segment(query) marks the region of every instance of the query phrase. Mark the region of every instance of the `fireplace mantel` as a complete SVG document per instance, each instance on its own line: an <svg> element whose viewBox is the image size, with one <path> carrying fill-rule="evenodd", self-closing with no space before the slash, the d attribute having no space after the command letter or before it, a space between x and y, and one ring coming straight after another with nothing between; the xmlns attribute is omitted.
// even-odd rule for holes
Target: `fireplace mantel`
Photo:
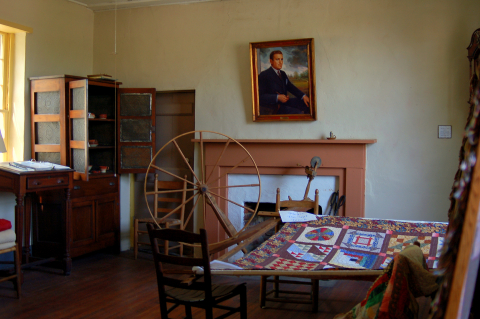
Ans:
<svg viewBox="0 0 480 319"><path fill-rule="evenodd" d="M318 156L322 161L321 165L317 170L317 176L338 176L339 180L339 196L345 195L345 204L339 211L339 215L353 217L365 217L365 186L366 152L367 145L376 143L377 139L339 139L329 140L325 139L313 140L238 139L237 141L252 155L261 175L305 175L304 167L299 167L298 163L303 166L310 165L311 157ZM235 143L231 143L221 158L220 162L216 165L227 139L203 139L205 154L205 167L208 175L215 168L211 181L219 178L216 185L220 187L228 185L228 170L238 164L245 155L244 151ZM206 225L209 238L221 240L223 235L218 225ZM234 170L234 174L256 174L252 163L246 163ZM228 193L225 189L221 195L228 198ZM226 205L221 209L228 214ZM198 138L193 142L201 142Z"/></svg>
<svg viewBox="0 0 480 319"><path fill-rule="evenodd" d="M239 143L244 144L250 143L257 144L373 144L378 141L375 139L320 139L316 140L310 139L236 139ZM204 143L225 143L226 139L204 139ZM194 139L193 142L200 142L200 139Z"/></svg>

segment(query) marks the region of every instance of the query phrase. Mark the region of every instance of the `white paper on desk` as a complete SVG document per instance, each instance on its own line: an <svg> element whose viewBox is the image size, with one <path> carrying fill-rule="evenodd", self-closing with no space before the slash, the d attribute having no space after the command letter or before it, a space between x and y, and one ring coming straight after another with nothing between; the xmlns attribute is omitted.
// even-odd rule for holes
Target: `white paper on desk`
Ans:
<svg viewBox="0 0 480 319"><path fill-rule="evenodd" d="M61 169L70 169L70 167L65 166L48 162L36 161L23 161L19 162L14 162L14 165L15 164L28 169L32 169L38 171L46 170Z"/></svg>
<svg viewBox="0 0 480 319"><path fill-rule="evenodd" d="M64 169L71 169L70 167L57 164L54 164L53 167L53 169L57 170Z"/></svg>
<svg viewBox="0 0 480 319"><path fill-rule="evenodd" d="M3 168L17 172L23 172L44 171L57 170L70 169L70 167L52 163L46 162L24 161L18 162L0 162L0 168Z"/></svg>
<svg viewBox="0 0 480 319"><path fill-rule="evenodd" d="M304 212L288 211L279 211L282 222L304 222L317 220L317 219L316 215L309 213Z"/></svg>

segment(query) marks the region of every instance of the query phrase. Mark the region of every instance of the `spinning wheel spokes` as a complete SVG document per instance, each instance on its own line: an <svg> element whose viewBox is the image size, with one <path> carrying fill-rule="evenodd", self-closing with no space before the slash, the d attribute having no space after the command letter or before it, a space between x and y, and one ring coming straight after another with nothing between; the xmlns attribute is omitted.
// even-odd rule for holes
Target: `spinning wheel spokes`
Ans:
<svg viewBox="0 0 480 319"><path fill-rule="evenodd" d="M185 219L184 225L187 225L189 222L191 218L192 217L195 210L199 201L200 196L197 196L197 197L192 208L187 216L186 221Z"/></svg>
<svg viewBox="0 0 480 319"><path fill-rule="evenodd" d="M162 172L175 178L177 178L182 181L186 181L189 184L195 186L197 185L191 182L186 179L182 178L179 176L169 172L168 171L161 168L157 166L153 165L150 164L150 167L154 168Z"/></svg>
<svg viewBox="0 0 480 319"><path fill-rule="evenodd" d="M248 187L257 187L261 185L259 184L246 184L244 185L238 185L222 186L210 187L210 190L216 189L231 188Z"/></svg>
<svg viewBox="0 0 480 319"><path fill-rule="evenodd" d="M230 139L228 139L222 151L222 152L218 158L212 170L206 180L207 184L211 176L215 170L218 166L218 165L224 154L228 146L232 140Z"/></svg>
<svg viewBox="0 0 480 319"><path fill-rule="evenodd" d="M191 172L198 182L200 181L196 175L194 171L187 160L180 148L175 140L172 141L172 142L175 146L182 157L185 163L188 167Z"/></svg>
<svg viewBox="0 0 480 319"><path fill-rule="evenodd" d="M187 182L186 191L193 194L166 216L162 216L161 219L155 219L149 204L148 197L157 194L174 195L184 190L170 191L147 191L147 177L145 178L144 193L148 209L155 223L159 228L162 221L180 211L182 207L188 208L182 229L191 221L194 213L200 209L204 224L207 225L207 219L214 215L228 237L233 237L245 230L255 216L260 201L261 191L260 175L257 166L250 153L236 140L223 134L209 131L192 131L180 135L167 142L154 156L147 170L149 173L154 169L164 174L170 179ZM204 133L219 135L226 138L224 146L211 171L207 173L205 165L204 138ZM234 174L236 169L242 166L248 166L254 168L258 183L238 185L219 185L220 181L225 179L228 174ZM193 135L191 141L197 133L200 138L198 151L200 164L199 173L195 173L193 166L178 142L180 138L184 138L189 134ZM245 188L258 195L255 208L253 209L228 198L228 192L230 188ZM157 164L157 160L165 156L175 156L179 156L178 161L184 165L184 171L189 172L194 180L193 182L180 176L170 169ZM234 226L228 217L227 207L229 202L251 213L251 217L241 225ZM223 157L229 147L236 147L235 151L247 154L238 156L243 159L231 166L224 167ZM216 245L229 239L225 238L217 241ZM220 173L219 166L226 172ZM209 225L214 221L208 220ZM202 205L198 204L202 198ZM215 243L214 239L209 242ZM222 176L213 175L215 173Z"/></svg>
<svg viewBox="0 0 480 319"><path fill-rule="evenodd" d="M242 205L236 202L218 194L211 191L210 190L210 194L211 194L218 197L223 199L238 206L247 210L253 213L256 211L248 207Z"/></svg>
<svg viewBox="0 0 480 319"><path fill-rule="evenodd" d="M247 156L237 164L230 169L222 175L220 176L215 180L209 183L211 184L217 181L225 176L237 168L242 164L250 158Z"/></svg>
<svg viewBox="0 0 480 319"><path fill-rule="evenodd" d="M160 224L164 222L171 216L176 213L184 207L193 199L194 199L195 195L194 195L189 198L185 200L186 201L182 203L171 211L159 219L157 219L155 220L157 224ZM158 194L162 192L156 192ZM164 193L163 191L162 193Z"/></svg>

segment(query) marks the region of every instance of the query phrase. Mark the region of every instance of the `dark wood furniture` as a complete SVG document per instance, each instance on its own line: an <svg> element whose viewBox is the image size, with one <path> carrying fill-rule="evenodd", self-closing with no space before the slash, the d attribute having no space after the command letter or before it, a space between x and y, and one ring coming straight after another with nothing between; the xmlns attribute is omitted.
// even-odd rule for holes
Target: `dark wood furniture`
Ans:
<svg viewBox="0 0 480 319"><path fill-rule="evenodd" d="M71 247L71 258L90 252L107 247L120 251L119 173L145 173L155 151L155 89L120 89L120 82L104 80L94 80L79 76L66 75L31 77L31 111L32 157L38 161L46 161L68 166L74 169L73 178L73 189L71 195L71 219L66 239ZM33 252L44 256L57 248L49 243L58 235L51 231L51 223L60 223L59 212L62 206L63 198L56 193L41 192L34 208L33 225ZM101 166L105 166L107 171L101 172Z"/></svg>
<svg viewBox="0 0 480 319"><path fill-rule="evenodd" d="M192 318L191 307L195 307L205 309L205 318L213 318L213 307L228 311L217 318L222 318L238 312L242 319L247 319L247 299L245 283L229 285L212 284L210 269L210 256L205 228L200 230L200 234L193 233L176 229L155 229L150 222L147 227L152 247L157 279L160 306L161 318L168 318L168 314L179 305L184 305L187 318ZM201 245L201 257L192 258L167 255L159 252L159 240L166 241L183 242L189 244ZM236 296L240 296L240 307L233 307L219 304ZM195 266L203 267L203 274L197 274L191 269ZM168 309L166 302L175 304ZM169 269L163 265L172 265L175 267ZM186 275L190 276L183 279Z"/></svg>
<svg viewBox="0 0 480 319"><path fill-rule="evenodd" d="M52 240L51 245L54 245L56 249L51 251L46 251L42 257L56 257L62 260L63 268L65 274L69 274L71 269L71 265L70 242L66 239L70 238L71 212L71 190L73 187L73 170L69 169L42 171L19 172L0 165L0 191L14 193L16 197L15 216L15 228L17 244L17 249L21 252L23 247L25 264L30 264L30 216L32 199L39 192L55 192L58 196L62 197L61 208L58 213L61 222L54 224L50 224L51 232L55 233L58 240Z"/></svg>

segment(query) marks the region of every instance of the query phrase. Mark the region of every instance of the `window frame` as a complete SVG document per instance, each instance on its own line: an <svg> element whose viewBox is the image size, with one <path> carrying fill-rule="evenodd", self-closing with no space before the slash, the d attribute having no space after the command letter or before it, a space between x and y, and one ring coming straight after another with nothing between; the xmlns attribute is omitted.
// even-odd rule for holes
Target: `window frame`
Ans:
<svg viewBox="0 0 480 319"><path fill-rule="evenodd" d="M0 106L0 113L3 113L3 123L0 123L0 130L6 146L7 150L9 149L8 141L8 137L9 127L8 127L10 115L10 92L11 66L12 46L12 42L13 36L11 33L0 31L2 44L1 49L3 52L3 71L0 75L3 79L3 88L2 86L3 94L2 103ZM0 161L5 161L6 153L0 153ZM2 55L0 51L0 58Z"/></svg>

